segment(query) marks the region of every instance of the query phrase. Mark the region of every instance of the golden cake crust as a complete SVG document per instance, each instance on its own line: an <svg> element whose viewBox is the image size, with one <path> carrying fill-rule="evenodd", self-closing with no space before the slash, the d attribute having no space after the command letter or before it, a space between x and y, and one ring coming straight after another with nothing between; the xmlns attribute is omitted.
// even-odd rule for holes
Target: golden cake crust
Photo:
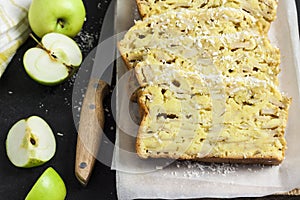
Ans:
<svg viewBox="0 0 300 200"><path fill-rule="evenodd" d="M192 0L182 0L184 1L176 0L163 0L165 1L157 0L136 0L139 12L143 19L154 15L158 15L165 12L169 10L177 10L183 8L187 9L192 10L204 11L210 8L223 7L227 7L236 8L244 10L252 15L258 19L263 25L266 33L269 29L270 23L275 20L276 16L277 8L278 4L278 0L264 0L266 1L258 0Z"/></svg>

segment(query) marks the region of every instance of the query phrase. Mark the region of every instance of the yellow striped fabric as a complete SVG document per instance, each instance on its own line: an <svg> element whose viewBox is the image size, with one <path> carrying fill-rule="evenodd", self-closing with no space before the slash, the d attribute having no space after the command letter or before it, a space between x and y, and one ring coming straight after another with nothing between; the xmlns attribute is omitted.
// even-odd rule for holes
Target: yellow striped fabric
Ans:
<svg viewBox="0 0 300 200"><path fill-rule="evenodd" d="M21 46L28 37L30 30L27 18L27 15L31 0L1 0L0 3L0 77L1 77L9 63L19 47Z"/></svg>

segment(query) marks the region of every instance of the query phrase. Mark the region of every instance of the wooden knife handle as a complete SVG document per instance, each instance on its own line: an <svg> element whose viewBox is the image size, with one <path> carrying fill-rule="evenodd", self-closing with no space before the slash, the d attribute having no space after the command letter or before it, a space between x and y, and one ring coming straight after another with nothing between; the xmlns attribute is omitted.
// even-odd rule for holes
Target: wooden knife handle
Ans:
<svg viewBox="0 0 300 200"><path fill-rule="evenodd" d="M88 86L82 105L80 118L76 150L75 174L80 183L84 186L86 186L89 180L94 166L102 136L105 118L104 116L103 101L104 98L108 92L108 85L104 81L93 79L91 79Z"/></svg>

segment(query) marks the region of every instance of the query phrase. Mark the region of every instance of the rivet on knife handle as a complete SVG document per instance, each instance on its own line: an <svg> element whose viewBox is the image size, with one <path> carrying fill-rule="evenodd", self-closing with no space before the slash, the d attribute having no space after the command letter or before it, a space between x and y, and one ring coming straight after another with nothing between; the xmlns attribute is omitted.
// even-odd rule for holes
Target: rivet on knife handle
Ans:
<svg viewBox="0 0 300 200"><path fill-rule="evenodd" d="M103 81L95 79L91 79L87 88L83 103L81 110L79 126L77 142L76 150L75 173L76 177L83 186L86 186L90 178L92 171L94 167L95 161L99 148L103 132L104 122L105 116L104 118L103 100L105 96L108 92L108 85Z"/></svg>

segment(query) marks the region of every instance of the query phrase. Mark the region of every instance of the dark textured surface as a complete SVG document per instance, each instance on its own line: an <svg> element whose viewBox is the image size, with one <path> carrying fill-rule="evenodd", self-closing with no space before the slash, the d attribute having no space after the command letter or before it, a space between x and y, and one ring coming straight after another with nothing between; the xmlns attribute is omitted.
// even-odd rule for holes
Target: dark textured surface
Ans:
<svg viewBox="0 0 300 200"><path fill-rule="evenodd" d="M76 145L77 133L73 119L72 110L72 92L74 79L68 81L58 86L52 87L48 87L37 84L28 77L23 68L22 59L24 53L28 48L36 46L32 39L29 39L19 50L13 59L0 81L0 140L1 144L0 153L0 199L10 200L23 199L41 173L48 167L52 166L60 173L66 184L67 188L67 199L74 200L94 200L98 199L103 200L117 199L116 195L114 171L99 162L96 162L95 168L91 179L87 187L83 188L78 182L74 175L75 149ZM8 130L15 122L22 118L25 118L32 115L38 115L44 118L50 125L55 133L57 144L57 150L54 158L44 165L36 168L28 169L20 169L13 166L9 161L6 155L5 148L5 141ZM101 25L101 21L104 15L110 1L106 0L96 0L92 1L85 0L84 2L87 9L87 20L83 28L82 37L77 37L76 40L81 46L85 57L97 43ZM112 141L114 140L114 132L110 129L113 124L112 118L107 118L108 123L106 125L105 132ZM285 199L288 197L282 196L272 196L265 199ZM297 197L289 197L289 199L296 199ZM109 104L108 97L105 104ZM299 9L300 3L296 0ZM56 135L61 132L63 136ZM102 147L105 148L105 143Z"/></svg>

